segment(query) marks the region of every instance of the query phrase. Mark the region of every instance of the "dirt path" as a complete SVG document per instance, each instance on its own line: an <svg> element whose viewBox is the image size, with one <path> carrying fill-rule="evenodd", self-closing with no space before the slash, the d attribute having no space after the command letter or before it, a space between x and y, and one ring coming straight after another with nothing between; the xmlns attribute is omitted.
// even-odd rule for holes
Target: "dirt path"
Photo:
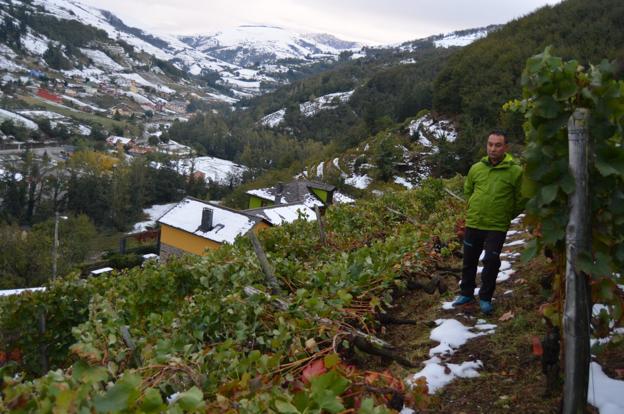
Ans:
<svg viewBox="0 0 624 414"><path fill-rule="evenodd" d="M501 258L504 262L502 268L507 270L500 275L498 283L494 301L495 311L491 316L483 316L476 304L459 310L450 308L450 303L458 293L458 281L452 277L445 276L449 291L442 296L437 293L429 295L421 291L412 291L396 301L400 305L392 311L397 318L417 320L417 325L390 325L385 328L384 338L399 347L407 358L415 362L427 362L427 372L440 376L443 382L452 374L464 375L470 378L456 378L439 388L433 395L428 409L422 412L441 413L506 413L513 409L518 409L524 413L555 413L559 411L560 389L545 396L546 384L539 357L532 354L532 337L543 337L546 328L539 312L540 305L546 301L551 294L541 286L548 267L545 259L538 258L527 264L520 263L518 255L522 248L521 240L526 237L517 222L510 232ZM432 330L444 331L449 324L472 337L462 345L438 354L439 348L434 349L439 343L430 339ZM410 378L421 370L405 368L378 358L366 361L369 365L376 364L378 368L387 367L398 377ZM457 269L461 266L461 259L453 259L449 265ZM428 380L435 390L436 378ZM433 356L439 363L430 367Z"/></svg>

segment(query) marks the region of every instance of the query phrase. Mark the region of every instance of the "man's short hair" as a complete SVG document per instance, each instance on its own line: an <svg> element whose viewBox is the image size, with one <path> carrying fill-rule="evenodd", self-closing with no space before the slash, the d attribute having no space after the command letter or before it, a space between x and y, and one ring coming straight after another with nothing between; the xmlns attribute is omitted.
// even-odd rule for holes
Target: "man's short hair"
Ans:
<svg viewBox="0 0 624 414"><path fill-rule="evenodd" d="M503 130L499 129L494 129L489 132L488 137L491 135L493 135L502 136L504 139L504 143L507 144L508 144L508 139L507 132Z"/></svg>

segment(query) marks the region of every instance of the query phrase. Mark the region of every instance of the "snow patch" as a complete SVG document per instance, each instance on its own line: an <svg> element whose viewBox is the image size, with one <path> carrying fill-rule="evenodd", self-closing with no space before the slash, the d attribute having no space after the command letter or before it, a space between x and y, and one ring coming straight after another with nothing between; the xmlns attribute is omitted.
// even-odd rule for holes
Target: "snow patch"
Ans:
<svg viewBox="0 0 624 414"><path fill-rule="evenodd" d="M442 388L451 382L456 378L471 378L479 376L478 369L483 368L483 364L480 360L472 361L467 361L460 364L442 363L441 359L436 356L424 362L425 368L413 375L412 382L418 378L425 377L427 381L428 390L429 394L433 394L438 390Z"/></svg>
<svg viewBox="0 0 624 414"><path fill-rule="evenodd" d="M588 390L588 402L599 409L600 414L619 414L624 412L624 381L612 379L605 374L601 366L597 362L592 362L590 366L590 370Z"/></svg>
<svg viewBox="0 0 624 414"><path fill-rule="evenodd" d="M38 125L34 122L22 116L17 114L0 108L0 121L7 120L12 120L14 123L19 124L24 127L33 130L38 130Z"/></svg>
<svg viewBox="0 0 624 414"><path fill-rule="evenodd" d="M441 355L451 355L460 347L466 343L470 339L493 333L496 325L480 326L483 324L478 324L471 328L464 325L460 322L454 319L439 319L435 321L438 326L432 330L429 338L440 343L439 345L431 349L429 353L430 356ZM475 329L480 332L474 332Z"/></svg>
<svg viewBox="0 0 624 414"><path fill-rule="evenodd" d="M448 35L443 38L439 40L434 41L435 47L440 47L447 48L453 46L457 46L462 47L467 45L479 39L487 36L488 32L487 30L480 31L465 35L461 35L455 34Z"/></svg>
<svg viewBox="0 0 624 414"><path fill-rule="evenodd" d="M413 189L414 187L414 185L402 177L397 176L394 178L394 182L397 184L399 184L407 188L408 189Z"/></svg>
<svg viewBox="0 0 624 414"><path fill-rule="evenodd" d="M419 143L426 147L432 147L433 145L431 139L441 140L445 140L449 142L454 142L457 137L457 133L452 123L446 120L435 120L428 114L412 121L408 126L408 129L411 136L417 137Z"/></svg>
<svg viewBox="0 0 624 414"><path fill-rule="evenodd" d="M147 230L148 227L152 227L156 225L156 221L170 209L178 203L168 203L170 204L152 205L151 207L143 209L143 213L148 216L149 220L137 223L133 227L131 233L139 232Z"/></svg>
<svg viewBox="0 0 624 414"><path fill-rule="evenodd" d="M263 117L260 121L261 124L268 127L273 128L277 126L283 122L284 120L285 115L286 111L285 109L281 109L277 111Z"/></svg>
<svg viewBox="0 0 624 414"><path fill-rule="evenodd" d="M355 174L345 179L345 184L347 184L359 189L366 189L370 184L373 181L372 178L365 174L363 175L359 175Z"/></svg>

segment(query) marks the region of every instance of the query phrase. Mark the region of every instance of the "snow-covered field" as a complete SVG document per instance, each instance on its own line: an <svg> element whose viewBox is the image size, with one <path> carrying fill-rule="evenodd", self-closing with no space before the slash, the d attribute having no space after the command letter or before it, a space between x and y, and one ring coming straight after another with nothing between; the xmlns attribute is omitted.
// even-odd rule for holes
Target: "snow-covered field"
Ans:
<svg viewBox="0 0 624 414"><path fill-rule="evenodd" d="M239 179L247 167L235 163L231 161L213 157L197 157L193 158L178 160L177 169L181 174L188 174L192 171L204 173L206 183L210 181L224 185L229 185L232 180L234 185L238 184Z"/></svg>
<svg viewBox="0 0 624 414"><path fill-rule="evenodd" d="M452 46L465 46L483 37L487 36L488 32L487 30L483 30L471 34L465 35L456 35L454 34L446 36L440 40L434 41L435 47L442 47L446 48Z"/></svg>
<svg viewBox="0 0 624 414"><path fill-rule="evenodd" d="M34 122L18 114L2 109L0 109L0 120L2 121L6 120L10 120L24 127L33 130L38 130L38 125Z"/></svg>
<svg viewBox="0 0 624 414"><path fill-rule="evenodd" d="M132 229L130 233L134 233L144 231L149 227L156 225L156 220L162 216L166 212L178 203L168 203L170 204L154 205L148 208L143 209L144 214L146 214L149 218L148 220L141 222L135 224Z"/></svg>
<svg viewBox="0 0 624 414"><path fill-rule="evenodd" d="M454 142L457 137L457 133L452 123L446 120L435 120L428 114L410 122L408 128L410 135L418 138L419 143L425 147L433 147L434 145L430 139L435 139L439 140L443 139L449 142Z"/></svg>
<svg viewBox="0 0 624 414"><path fill-rule="evenodd" d="M372 178L365 174L363 175L359 175L355 174L345 179L345 184L347 184L359 189L366 189L370 184L373 180Z"/></svg>
<svg viewBox="0 0 624 414"><path fill-rule="evenodd" d="M119 64L102 51L93 49L81 48L81 52L91 59L95 65L99 67L108 71L119 71L125 68Z"/></svg>
<svg viewBox="0 0 624 414"><path fill-rule="evenodd" d="M41 110L21 110L17 112L21 115L31 118L41 118L53 120L60 120L67 119L67 117L61 114L49 111Z"/></svg>
<svg viewBox="0 0 624 414"><path fill-rule="evenodd" d="M299 107L301 114L306 117L311 117L323 110L335 109L338 104L348 102L354 92L353 90L351 91L334 93L325 95L310 101L305 102L300 104ZM260 121L263 126L273 127L277 126L283 122L287 110L283 108L279 110L263 117Z"/></svg>

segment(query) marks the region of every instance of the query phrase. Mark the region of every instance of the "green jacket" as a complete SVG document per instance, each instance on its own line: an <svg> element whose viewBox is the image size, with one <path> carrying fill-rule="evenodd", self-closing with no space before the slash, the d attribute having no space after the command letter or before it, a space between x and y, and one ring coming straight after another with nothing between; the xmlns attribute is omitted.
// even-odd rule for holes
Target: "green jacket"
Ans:
<svg viewBox="0 0 624 414"><path fill-rule="evenodd" d="M467 227L485 230L507 231L511 220L524 210L524 201L521 194L522 169L510 154L506 154L504 159L497 166L492 166L487 156L472 166L464 183L464 193L468 204L466 222Z"/></svg>

